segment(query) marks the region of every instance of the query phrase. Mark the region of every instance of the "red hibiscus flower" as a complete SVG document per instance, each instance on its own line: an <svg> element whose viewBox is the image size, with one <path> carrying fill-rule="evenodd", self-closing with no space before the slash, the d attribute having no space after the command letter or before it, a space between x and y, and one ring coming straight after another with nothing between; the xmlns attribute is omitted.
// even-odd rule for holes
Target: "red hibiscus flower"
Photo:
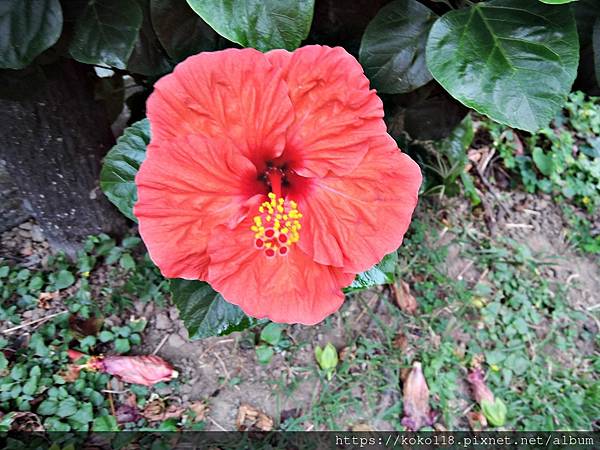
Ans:
<svg viewBox="0 0 600 450"><path fill-rule="evenodd" d="M141 234L151 257L166 277L205 280L229 302L238 305L248 315L277 322L315 324L340 308L344 298L342 288L350 284L357 273L368 269L400 246L415 206L422 175L416 163L399 151L395 142L386 132L382 104L356 60L343 49L308 45L293 52L277 50L265 54L252 49L233 49L195 55L177 66L173 73L159 80L146 106L153 136L136 180L139 198L134 208Z"/></svg>

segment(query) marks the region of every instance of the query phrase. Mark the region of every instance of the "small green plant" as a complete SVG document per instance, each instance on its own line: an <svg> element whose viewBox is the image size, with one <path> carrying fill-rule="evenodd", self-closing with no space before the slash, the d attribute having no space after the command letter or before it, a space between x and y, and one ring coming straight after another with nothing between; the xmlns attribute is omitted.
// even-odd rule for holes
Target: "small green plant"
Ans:
<svg viewBox="0 0 600 450"><path fill-rule="evenodd" d="M331 343L327 343L327 345L323 348L317 345L315 348L315 356L320 368L324 371L328 379L331 380L339 361L338 354L336 349Z"/></svg>
<svg viewBox="0 0 600 450"><path fill-rule="evenodd" d="M280 351L288 347L289 347L289 340L282 338L282 332L283 330L282 325L275 323L270 323L264 327L260 334L260 342L256 349L256 353L258 362L265 365L269 363L273 357L276 351Z"/></svg>
<svg viewBox="0 0 600 450"><path fill-rule="evenodd" d="M600 105L600 99L595 97L586 97L582 92L575 92L570 95L565 107L555 118L552 128L547 127L528 137L518 136L515 131L490 121L485 121L485 126L492 136L493 144L499 152L505 167L519 174L521 182L528 192L542 191L569 201L591 213L600 205L600 138L597 131L600 126L600 115L597 111Z"/></svg>

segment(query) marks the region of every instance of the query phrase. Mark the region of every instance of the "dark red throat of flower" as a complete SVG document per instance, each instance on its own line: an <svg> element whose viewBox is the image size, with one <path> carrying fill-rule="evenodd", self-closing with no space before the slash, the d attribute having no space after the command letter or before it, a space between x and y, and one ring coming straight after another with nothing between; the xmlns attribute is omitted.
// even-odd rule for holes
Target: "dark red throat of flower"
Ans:
<svg viewBox="0 0 600 450"><path fill-rule="evenodd" d="M298 242L301 226L300 222L302 215L298 210L298 206L296 202L282 195L282 185L285 175L281 169L272 167L267 169L265 176L271 191L268 195L268 199L259 206L258 213L253 219L251 230L254 234L254 246L259 250L263 251L268 258L287 255L291 246Z"/></svg>

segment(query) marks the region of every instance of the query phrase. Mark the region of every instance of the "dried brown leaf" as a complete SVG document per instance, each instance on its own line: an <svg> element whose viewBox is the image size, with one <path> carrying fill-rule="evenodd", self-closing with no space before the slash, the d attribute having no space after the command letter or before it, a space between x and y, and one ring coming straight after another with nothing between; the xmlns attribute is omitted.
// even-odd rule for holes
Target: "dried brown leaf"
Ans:
<svg viewBox="0 0 600 450"><path fill-rule="evenodd" d="M241 404L239 408L236 423L236 428L240 431L271 431L273 428L273 419L261 411L248 404Z"/></svg>
<svg viewBox="0 0 600 450"><path fill-rule="evenodd" d="M38 307L44 309L48 309L51 307L50 303L55 300L59 299L59 293L60 292L57 291L53 292L41 292L38 297Z"/></svg>
<svg viewBox="0 0 600 450"><path fill-rule="evenodd" d="M192 411L195 415L194 422L199 422L205 420L208 412L209 408L205 401L199 400L201 401L195 401L189 404L188 409Z"/></svg>
<svg viewBox="0 0 600 450"><path fill-rule="evenodd" d="M186 410L186 408L180 405L172 404L167 405L162 399L156 399L147 403L143 410L141 411L141 415L149 421L161 421L173 418L180 418Z"/></svg>
<svg viewBox="0 0 600 450"><path fill-rule="evenodd" d="M401 423L410 430L417 431L425 426L431 426L435 421L435 415L431 410L429 404L429 390L419 362L415 362L403 385L403 402L404 416Z"/></svg>
<svg viewBox="0 0 600 450"><path fill-rule="evenodd" d="M409 284L401 280L397 281L399 282L392 284L392 291L396 302L400 309L407 314L413 315L417 312L418 306L417 302L414 296L411 294Z"/></svg>
<svg viewBox="0 0 600 450"><path fill-rule="evenodd" d="M481 431L487 427L487 421L484 414L478 411L471 411L467 413L467 419L469 423L470 428L474 431Z"/></svg>

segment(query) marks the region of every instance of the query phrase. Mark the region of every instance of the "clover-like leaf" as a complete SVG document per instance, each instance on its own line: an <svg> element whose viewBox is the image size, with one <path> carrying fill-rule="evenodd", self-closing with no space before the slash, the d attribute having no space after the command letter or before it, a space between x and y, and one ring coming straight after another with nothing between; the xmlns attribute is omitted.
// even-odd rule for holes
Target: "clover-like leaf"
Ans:
<svg viewBox="0 0 600 450"><path fill-rule="evenodd" d="M80 17L76 21L74 34L69 48L71 56L78 61L89 64L103 64L120 69L125 69L134 48L142 24L143 16L142 10L135 0L93 0L88 2Z"/></svg>
<svg viewBox="0 0 600 450"><path fill-rule="evenodd" d="M105 157L100 176L100 186L107 197L126 216L132 220L137 221L133 213L133 206L137 199L137 189L135 183L135 177L146 155L146 147L150 141L150 125L148 119L144 119L135 123L126 129L123 135L118 139L116 144Z"/></svg>
<svg viewBox="0 0 600 450"><path fill-rule="evenodd" d="M220 336L243 330L260 322L255 319L246 316L240 308L225 301L219 293L213 290L208 283L200 281L177 279L171 279L170 284L173 301L179 310L179 314L187 329L190 339L199 339L211 336Z"/></svg>
<svg viewBox="0 0 600 450"><path fill-rule="evenodd" d="M431 27L437 18L436 14L428 8L415 0L397 0L382 8L366 29L362 39L359 55L360 61L373 85L379 91L385 93L403 93L411 91L429 82L432 78L425 61L425 51L428 33Z"/></svg>
<svg viewBox="0 0 600 450"><path fill-rule="evenodd" d="M434 78L453 96L465 105L478 111L503 124L533 132L548 124L562 106L576 76L579 58L579 46L576 26L569 6L550 6L535 0L493 0L475 4L468 8L450 11L436 21L431 30L427 45L427 64Z"/></svg>
<svg viewBox="0 0 600 450"><path fill-rule="evenodd" d="M63 18L61 6L58 0L1 0L0 5L0 68L21 69L28 65L41 53L57 42L62 30Z"/></svg>
<svg viewBox="0 0 600 450"><path fill-rule="evenodd" d="M301 41L307 37L312 21L314 6L314 0L187 0L193 10L218 33L224 37L245 47L252 47L262 51L266 51L277 48L284 48L288 50L293 50L299 46Z"/></svg>

